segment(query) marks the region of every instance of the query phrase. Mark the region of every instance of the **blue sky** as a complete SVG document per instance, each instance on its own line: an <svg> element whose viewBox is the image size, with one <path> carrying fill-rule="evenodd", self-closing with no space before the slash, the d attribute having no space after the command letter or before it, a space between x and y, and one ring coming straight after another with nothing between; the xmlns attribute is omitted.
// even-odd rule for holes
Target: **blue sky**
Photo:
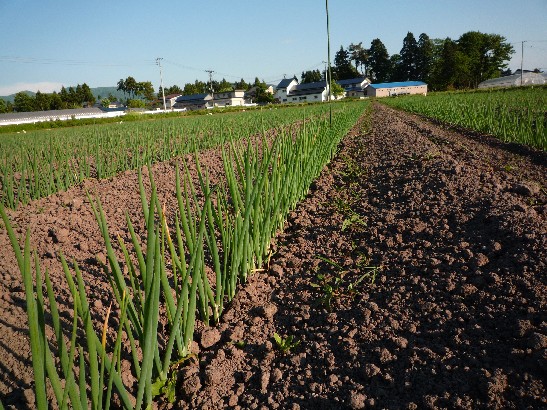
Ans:
<svg viewBox="0 0 547 410"><path fill-rule="evenodd" d="M322 69L326 57L325 0L233 0L183 0L175 2L111 1L97 0L93 2L33 0L0 0L0 96L27 89L45 92L86 82L90 87L113 86L120 79L131 75L138 81L152 81L156 90L160 82L159 69L155 62L156 57L163 57L163 78L165 86L208 79L207 69L215 70L214 79L233 81L243 78L250 82L256 76L274 84L285 76L300 75L303 70ZM339 47L360 42L367 48L375 37L382 40L390 54L399 53L406 32L411 31L417 39L423 31L432 38L458 38L461 34L472 30L503 35L517 50L509 66L514 70L520 67L521 41L527 40L524 50L524 69L542 68L547 71L547 0L523 0L519 6L515 0L330 0L331 60Z"/></svg>

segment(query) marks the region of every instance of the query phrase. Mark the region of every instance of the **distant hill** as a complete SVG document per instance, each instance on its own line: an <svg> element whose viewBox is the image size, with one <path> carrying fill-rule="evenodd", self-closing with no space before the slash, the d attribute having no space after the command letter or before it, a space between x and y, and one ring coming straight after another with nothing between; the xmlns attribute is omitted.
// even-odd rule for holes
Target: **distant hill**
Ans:
<svg viewBox="0 0 547 410"><path fill-rule="evenodd" d="M90 88L93 94L97 100L106 98L111 94L118 99L123 99L124 100L128 97L123 95L125 94L121 91L117 91L117 86L111 87L100 87ZM0 96L0 98L8 102L13 103L15 94L13 94L6 96ZM30 91L23 91L32 97L36 94ZM67 89L70 87L66 87Z"/></svg>
<svg viewBox="0 0 547 410"><path fill-rule="evenodd" d="M4 96L0 96L0 98L6 101L6 102L10 102L12 103L14 102L14 98L15 94L10 94L12 95ZM22 91L28 95L34 97L35 93L31 91Z"/></svg>
<svg viewBox="0 0 547 410"><path fill-rule="evenodd" d="M121 91L117 91L117 87L115 86L113 87L100 87L90 88L93 94L97 100L106 98L111 94L115 97L120 100L124 100L128 97Z"/></svg>

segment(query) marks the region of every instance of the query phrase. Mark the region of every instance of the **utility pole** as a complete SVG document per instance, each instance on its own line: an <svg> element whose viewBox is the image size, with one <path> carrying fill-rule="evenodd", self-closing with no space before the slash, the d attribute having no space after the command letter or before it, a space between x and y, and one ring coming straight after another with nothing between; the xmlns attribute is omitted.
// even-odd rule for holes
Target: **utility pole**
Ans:
<svg viewBox="0 0 547 410"><path fill-rule="evenodd" d="M522 41L521 44L521 66L520 75L521 79L520 84L522 88L523 85L523 61L524 47L524 43L527 41Z"/></svg>
<svg viewBox="0 0 547 410"><path fill-rule="evenodd" d="M214 109L214 93L212 79L212 75L214 72L214 70L203 70L209 74L210 83L210 87L212 98L212 105Z"/></svg>
<svg viewBox="0 0 547 410"><path fill-rule="evenodd" d="M327 79L328 95L329 109L330 107L329 114L329 124L332 125L332 112L331 97L332 93L331 88L331 83L332 79L331 74L331 69L330 46L330 36L329 17L328 4L328 0L326 0L326 14L327 36L327 50L328 76L326 75Z"/></svg>
<svg viewBox="0 0 547 410"><path fill-rule="evenodd" d="M160 73L160 84L162 89L163 105L164 111L166 111L166 104L164 88L163 83L162 75L162 71L161 60L163 60L163 58L156 58L156 63L159 67Z"/></svg>

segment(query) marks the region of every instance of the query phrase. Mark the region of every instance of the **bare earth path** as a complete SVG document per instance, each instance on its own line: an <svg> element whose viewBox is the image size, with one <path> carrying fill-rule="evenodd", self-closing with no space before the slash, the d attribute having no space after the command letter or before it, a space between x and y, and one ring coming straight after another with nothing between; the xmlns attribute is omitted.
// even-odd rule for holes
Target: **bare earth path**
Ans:
<svg viewBox="0 0 547 410"><path fill-rule="evenodd" d="M198 331L199 360L180 372L176 408L279 408L283 409L406 408L547 408L547 282L547 195L546 190L547 155L500 143L487 137L467 136L376 104L372 117L372 130L367 133L359 126L341 143L339 155L332 161L312 188L309 195L291 215L266 272L253 275L226 312L217 328ZM94 182L32 204L23 210L11 213L21 235L29 225L42 262L57 273L57 286L63 286L54 255L59 249L82 264L95 299L95 309L102 315L109 298L103 278L91 256L103 252L99 233L88 206L84 187L100 194L113 232L125 236L123 214L127 209L136 221L140 213L135 173L127 173L109 181ZM4 230L0 230L0 400L18 409L30 396L32 374L25 364L29 357L22 300L24 294ZM164 163L154 170L158 187L169 203L173 190L173 166ZM294 336L301 343L284 356L276 349L272 333ZM329 307L325 303L325 282L332 284L340 277ZM374 284L361 275L373 272L369 267L377 267ZM219 166L213 152L209 166ZM319 255L336 263L339 268L320 259Z"/></svg>

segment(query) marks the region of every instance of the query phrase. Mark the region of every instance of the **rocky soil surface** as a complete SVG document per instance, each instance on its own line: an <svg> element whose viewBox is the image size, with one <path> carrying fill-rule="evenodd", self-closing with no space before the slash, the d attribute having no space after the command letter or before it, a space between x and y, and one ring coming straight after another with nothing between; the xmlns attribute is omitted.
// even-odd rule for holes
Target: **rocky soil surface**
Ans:
<svg viewBox="0 0 547 410"><path fill-rule="evenodd" d="M291 214L284 231L278 236L267 271L254 274L240 291L215 328L199 328L195 338L199 357L179 373L176 404L159 403L159 407L190 408L292 409L429 408L547 408L547 190L547 155L515 144L503 144L493 138L455 131L376 104L371 117L362 120L340 145L340 151L311 188L309 195ZM104 246L85 195L86 188L102 199L112 232L127 235L123 214L127 209L135 222L140 216L136 174L129 172L109 181L93 181L9 213L21 237L28 226L44 267L49 268L66 304L68 296L56 254L60 250L81 264L98 317L103 315L110 298L104 276L95 263L94 255L104 259ZM6 233L1 229L0 240L0 400L17 409L32 399L32 372L29 366L30 349L25 325L24 292ZM158 164L153 170L158 188L170 207L174 191L173 164ZM273 337L275 332L284 338L292 336L296 345L283 354ZM218 172L218 153L211 151L201 161Z"/></svg>

